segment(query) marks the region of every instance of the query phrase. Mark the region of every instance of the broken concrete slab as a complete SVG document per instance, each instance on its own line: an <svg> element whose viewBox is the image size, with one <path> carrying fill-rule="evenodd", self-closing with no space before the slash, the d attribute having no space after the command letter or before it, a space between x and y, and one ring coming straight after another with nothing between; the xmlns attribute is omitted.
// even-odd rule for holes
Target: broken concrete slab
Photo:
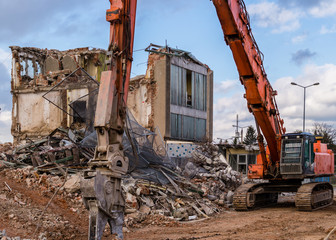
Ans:
<svg viewBox="0 0 336 240"><path fill-rule="evenodd" d="M70 193L78 192L80 189L80 182L81 178L80 174L76 174L76 175L69 176L71 177L65 182L64 187L65 190Z"/></svg>

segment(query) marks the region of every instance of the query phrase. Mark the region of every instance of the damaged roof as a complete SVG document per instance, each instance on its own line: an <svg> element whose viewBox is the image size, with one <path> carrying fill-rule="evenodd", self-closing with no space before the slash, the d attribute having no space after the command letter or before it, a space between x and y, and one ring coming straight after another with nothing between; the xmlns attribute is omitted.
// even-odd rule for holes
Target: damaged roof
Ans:
<svg viewBox="0 0 336 240"><path fill-rule="evenodd" d="M172 56L180 57L188 59L195 63L207 67L205 68L209 68L207 65L198 60L195 56L190 53L192 52L185 51L180 49L172 48L166 45L167 46L162 46L154 44L151 43L145 50L146 51L150 53L154 53Z"/></svg>

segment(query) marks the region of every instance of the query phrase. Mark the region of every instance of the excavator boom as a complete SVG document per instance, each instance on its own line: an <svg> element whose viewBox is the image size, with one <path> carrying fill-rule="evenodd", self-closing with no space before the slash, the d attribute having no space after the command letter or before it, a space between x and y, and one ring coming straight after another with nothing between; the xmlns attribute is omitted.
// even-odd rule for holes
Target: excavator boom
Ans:
<svg viewBox="0 0 336 240"><path fill-rule="evenodd" d="M249 178L269 179L268 183L244 184L235 191L233 205L236 210L249 210L267 204L276 203L278 194L282 192L297 192L296 199L296 206L299 210L308 211L314 210L331 205L333 201L333 189L331 184L325 182L302 184L303 178L313 178L321 176L331 176L334 172L334 160L330 150L322 142L315 143L316 139L312 134L304 133L285 134L284 122L280 117L275 98L276 93L267 78L263 65L263 56L256 43L251 30L248 14L243 0L213 0L224 35L225 40L232 52L237 68L241 82L244 86L246 92L245 96L249 110L253 113L256 121L261 158L257 158L257 164L250 164L248 174ZM260 128L267 142L266 150L259 129ZM324 146L322 150L316 146Z"/></svg>
<svg viewBox="0 0 336 240"><path fill-rule="evenodd" d="M224 35L225 41L229 46L232 52L237 68L241 82L244 86L246 91L245 97L247 101L248 108L253 114L257 123L266 139L270 153L270 164L273 165L279 161L280 157L280 147L281 135L285 133L285 129L283 126L283 121L280 117L276 102L274 97L277 93L272 87L267 78L263 65L263 56L256 43L252 33L249 21L249 16L246 10L245 3L241 0L213 0ZM265 149L262 138L259 137L259 144L265 169L267 161L266 156Z"/></svg>

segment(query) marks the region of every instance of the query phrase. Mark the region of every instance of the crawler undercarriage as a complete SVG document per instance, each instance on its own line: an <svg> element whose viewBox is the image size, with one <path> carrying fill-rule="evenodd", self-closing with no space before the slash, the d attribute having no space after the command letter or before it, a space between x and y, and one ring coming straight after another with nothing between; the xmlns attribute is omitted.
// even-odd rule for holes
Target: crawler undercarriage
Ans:
<svg viewBox="0 0 336 240"><path fill-rule="evenodd" d="M315 182L303 184L299 182L270 182L266 183L254 183L244 184L237 189L233 198L233 205L236 211L245 211L277 203L278 194L284 192L296 192L295 201L295 205L299 211L311 211L327 207L333 203L333 189L332 185L326 182Z"/></svg>

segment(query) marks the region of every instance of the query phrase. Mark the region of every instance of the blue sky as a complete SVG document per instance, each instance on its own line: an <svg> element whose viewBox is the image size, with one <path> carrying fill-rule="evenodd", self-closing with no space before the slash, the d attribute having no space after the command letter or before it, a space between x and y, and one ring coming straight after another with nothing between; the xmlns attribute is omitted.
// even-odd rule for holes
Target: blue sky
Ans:
<svg viewBox="0 0 336 240"><path fill-rule="evenodd" d="M336 126L336 50L335 46L336 28L336 0L246 0L247 9L250 14L252 30L260 49L265 55L264 66L274 89L278 91L277 100L280 112L288 131L293 131L302 127L303 90L289 84L294 81L302 85L307 85L319 81L320 85L307 89L306 111L306 128L311 128L314 122L324 122ZM236 114L239 114L241 127L253 124L252 115L248 112L243 98L244 90L238 79L236 68L230 51L223 39L223 34L212 2L208 0L138 0L138 7L134 50L140 50L145 48L151 43L162 45L167 41L169 46L189 51L201 61L207 64L214 72L215 89L214 114L214 138L229 138L235 134L232 126L235 122ZM0 108L0 142L10 141L11 102L10 87L10 74L11 58L8 46L14 45L63 50L67 49L87 46L101 48L107 48L109 26L105 19L105 12L109 5L109 0L94 1L90 0L62 0L56 1L34 0L0 0ZM146 69L147 53L143 51L135 51L131 77L140 74L144 74Z"/></svg>

